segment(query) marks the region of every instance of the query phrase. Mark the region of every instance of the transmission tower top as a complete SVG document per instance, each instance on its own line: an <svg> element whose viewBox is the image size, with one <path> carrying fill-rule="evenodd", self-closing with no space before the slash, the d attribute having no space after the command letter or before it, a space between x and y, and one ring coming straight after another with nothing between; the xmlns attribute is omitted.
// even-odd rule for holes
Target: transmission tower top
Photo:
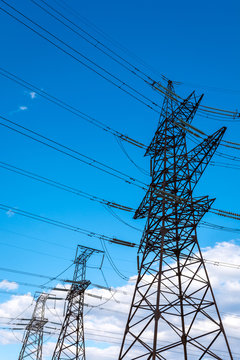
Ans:
<svg viewBox="0 0 240 360"><path fill-rule="evenodd" d="M86 264L89 258L95 253L103 253L103 251L96 249L79 245L77 247L74 263L75 265L75 272L74 270L73 280L67 280L72 284L66 298L67 304L67 308L64 320L52 358L54 360L66 359L71 360L85 360L85 350L84 327L83 321L84 299L84 293L86 289L90 284L90 281L86 280Z"/></svg>
<svg viewBox="0 0 240 360"><path fill-rule="evenodd" d="M46 302L49 297L49 293L41 293L41 295L37 298L32 317L28 325L27 325L23 341L23 344L19 356L18 360L28 359L35 360L41 360L42 358L43 331L43 329L48 320L45 317L45 308Z"/></svg>

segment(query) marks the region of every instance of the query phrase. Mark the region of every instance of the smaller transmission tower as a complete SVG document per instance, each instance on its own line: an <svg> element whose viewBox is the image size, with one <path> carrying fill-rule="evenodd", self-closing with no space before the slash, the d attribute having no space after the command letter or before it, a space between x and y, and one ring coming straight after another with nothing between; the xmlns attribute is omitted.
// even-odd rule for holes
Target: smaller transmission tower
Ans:
<svg viewBox="0 0 240 360"><path fill-rule="evenodd" d="M85 289L90 285L90 281L86 281L86 265L87 261L93 253L103 253L103 251L78 245L75 258L75 269L71 287L66 298L67 302L67 307L65 317L53 355L52 360L68 359L69 360L85 360L85 348L84 333L83 318L84 296Z"/></svg>
<svg viewBox="0 0 240 360"><path fill-rule="evenodd" d="M27 325L23 341L23 343L18 360L28 359L37 360L42 360L42 353L43 333L43 329L48 320L45 317L45 305L48 298L50 294L43 293L37 298L36 303L32 317L28 325Z"/></svg>

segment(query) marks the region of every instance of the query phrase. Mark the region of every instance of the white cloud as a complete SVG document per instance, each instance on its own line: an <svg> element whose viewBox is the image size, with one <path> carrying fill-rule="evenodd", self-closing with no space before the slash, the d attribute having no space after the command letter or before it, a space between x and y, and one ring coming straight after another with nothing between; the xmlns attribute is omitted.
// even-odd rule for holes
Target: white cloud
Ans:
<svg viewBox="0 0 240 360"><path fill-rule="evenodd" d="M5 345L12 344L18 342L18 336L16 337L12 332L5 330L0 330L0 344ZM20 338L19 339L20 341Z"/></svg>
<svg viewBox="0 0 240 360"><path fill-rule="evenodd" d="M104 348L92 347L88 347L86 348L86 352L88 360L103 359L109 360L116 359L118 358L119 352L119 347L117 346L111 346Z"/></svg>
<svg viewBox="0 0 240 360"><path fill-rule="evenodd" d="M32 91L33 92L29 92L29 97L30 95L31 99L35 99L36 97L36 92Z"/></svg>
<svg viewBox="0 0 240 360"><path fill-rule="evenodd" d="M9 209L6 213L9 218L13 217L15 214L13 210Z"/></svg>
<svg viewBox="0 0 240 360"><path fill-rule="evenodd" d="M16 114L17 113L28 110L28 107L24 105L20 105L22 106L19 106L17 110L10 111L9 114L10 115Z"/></svg>
<svg viewBox="0 0 240 360"><path fill-rule="evenodd" d="M0 304L0 317L1 321L8 320L8 326L11 326L11 321L7 318L11 318L22 317L23 313L25 318L30 318L32 315L33 307L31 306L33 299L29 293L25 295L12 295L10 299L4 303ZM0 344L5 345L11 344L18 343L20 344L22 339L23 333L22 331L16 331L0 330Z"/></svg>
<svg viewBox="0 0 240 360"><path fill-rule="evenodd" d="M8 280L4 280L0 282L0 289L3 289L9 291L9 290L13 290L18 289L19 285L15 282L9 282Z"/></svg>
<svg viewBox="0 0 240 360"><path fill-rule="evenodd" d="M24 111L28 109L28 107L26 106L19 106L19 110L22 111Z"/></svg>
<svg viewBox="0 0 240 360"><path fill-rule="evenodd" d="M33 308L31 305L33 301L33 297L28 293L29 294L21 295L12 295L10 299L10 300L7 301L1 304L0 305L0 317L8 317L13 318L24 312L24 317L30 318L32 314Z"/></svg>

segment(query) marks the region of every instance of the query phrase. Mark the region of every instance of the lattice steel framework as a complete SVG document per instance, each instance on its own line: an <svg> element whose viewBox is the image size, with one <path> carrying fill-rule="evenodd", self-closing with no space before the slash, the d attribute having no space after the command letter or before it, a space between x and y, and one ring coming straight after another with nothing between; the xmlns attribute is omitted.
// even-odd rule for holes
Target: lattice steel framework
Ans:
<svg viewBox="0 0 240 360"><path fill-rule="evenodd" d="M192 150L187 151L186 140L186 134L192 131L191 123L203 96L197 98L194 93L181 103L177 104L171 100L174 89L172 84L169 80L168 87L168 95L165 99L158 127L154 137L146 152L151 158L151 184L141 204L135 214L135 218L147 218L146 224L139 248L140 266L128 319L118 360L127 359L166 360L177 359L181 360L200 359L208 360L212 359L227 360L233 359L211 286L205 265L197 239L196 228L201 219L211 206L214 200L205 196L194 198L192 194L195 187L217 148L226 129L222 128L210 136L206 138Z"/></svg>
<svg viewBox="0 0 240 360"><path fill-rule="evenodd" d="M90 281L86 281L86 264L88 260L93 253L102 253L102 251L95 249L78 245L75 258L75 269L72 284L67 296L67 307L65 317L54 352L52 359L57 360L61 359L68 360L85 360L85 349L84 328L83 319L84 297L84 293L86 289L90 284Z"/></svg>
<svg viewBox="0 0 240 360"><path fill-rule="evenodd" d="M45 317L45 308L46 302L49 296L50 295L46 293L42 293L37 299L33 314L31 319L28 325L27 325L20 354L18 359L21 360L25 359L40 360L42 359L43 330L44 326L48 321Z"/></svg>

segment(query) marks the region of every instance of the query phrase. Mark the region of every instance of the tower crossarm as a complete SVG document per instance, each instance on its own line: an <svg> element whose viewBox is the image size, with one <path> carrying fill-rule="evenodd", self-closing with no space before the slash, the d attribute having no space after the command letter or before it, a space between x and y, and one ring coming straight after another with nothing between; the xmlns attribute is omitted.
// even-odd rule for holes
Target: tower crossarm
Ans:
<svg viewBox="0 0 240 360"><path fill-rule="evenodd" d="M156 194L165 199L179 201L179 202L190 199L193 191L198 182L216 150L227 128L223 127L212 135L205 139L187 154L184 154L178 157L176 161L160 171L158 176L150 186L146 194L134 216L135 219L148 216L151 197L155 199L154 205L155 209L160 209ZM164 185L165 190L163 193L162 189Z"/></svg>
<svg viewBox="0 0 240 360"><path fill-rule="evenodd" d="M217 131L213 134L205 139L198 145L190 151L187 155L188 161L189 173L191 184L192 191L193 190L210 161L219 145L226 130L226 127L223 127Z"/></svg>
<svg viewBox="0 0 240 360"><path fill-rule="evenodd" d="M155 243L158 247L161 243L163 235L166 243L164 244L174 242L175 244L176 236L175 232L178 227L179 244L181 243L180 247L184 247L186 242L188 242L195 230L197 226L205 214L210 208L215 199L209 199L208 196L201 196L203 197L193 198L191 202L186 202L178 203L176 209L170 201L161 200L161 206L156 209L155 213L153 208L149 215L147 224L140 243L139 252L143 252L147 243ZM164 208L164 214L162 213Z"/></svg>

